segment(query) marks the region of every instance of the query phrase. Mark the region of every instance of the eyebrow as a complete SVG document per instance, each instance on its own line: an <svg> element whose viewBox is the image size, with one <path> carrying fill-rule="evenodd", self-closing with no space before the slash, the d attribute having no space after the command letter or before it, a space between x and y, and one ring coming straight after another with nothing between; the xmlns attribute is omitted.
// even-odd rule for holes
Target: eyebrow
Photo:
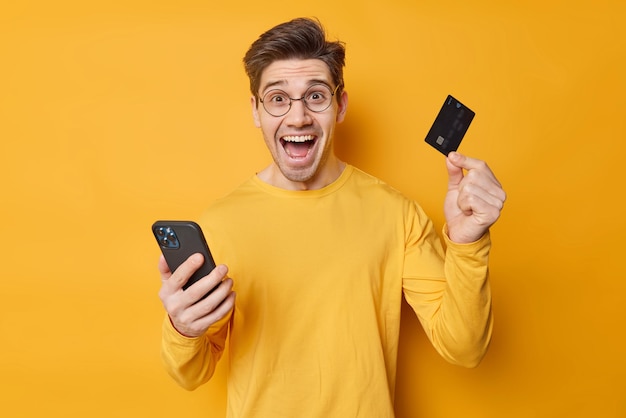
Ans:
<svg viewBox="0 0 626 418"><path fill-rule="evenodd" d="M287 83L287 81L283 79L279 80L278 80L270 82L265 85L263 89L260 89L260 93L266 92L268 89L276 87L284 87ZM308 80L308 84L307 88L313 85L317 84L321 84L325 85L330 88L332 88L331 87L328 81L324 79L310 79L312 80Z"/></svg>

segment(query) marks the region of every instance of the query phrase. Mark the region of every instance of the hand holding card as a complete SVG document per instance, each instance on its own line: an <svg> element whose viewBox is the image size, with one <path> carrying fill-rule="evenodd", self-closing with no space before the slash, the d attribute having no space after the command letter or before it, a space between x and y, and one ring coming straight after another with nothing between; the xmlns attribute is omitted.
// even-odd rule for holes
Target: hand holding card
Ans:
<svg viewBox="0 0 626 418"><path fill-rule="evenodd" d="M457 150L466 132L474 117L475 113L449 94L426 137L425 141L446 156L451 152Z"/></svg>

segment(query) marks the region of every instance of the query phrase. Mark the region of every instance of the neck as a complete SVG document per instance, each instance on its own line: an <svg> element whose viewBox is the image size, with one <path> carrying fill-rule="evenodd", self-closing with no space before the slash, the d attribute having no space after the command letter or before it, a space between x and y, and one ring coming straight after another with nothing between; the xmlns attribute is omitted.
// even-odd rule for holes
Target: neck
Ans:
<svg viewBox="0 0 626 418"><path fill-rule="evenodd" d="M334 157L333 162L329 161L324 165L324 168L310 178L302 181L290 179L283 174L277 165L274 162L256 175L263 181L275 187L288 190L301 191L321 189L336 181L342 173L346 166L346 163Z"/></svg>

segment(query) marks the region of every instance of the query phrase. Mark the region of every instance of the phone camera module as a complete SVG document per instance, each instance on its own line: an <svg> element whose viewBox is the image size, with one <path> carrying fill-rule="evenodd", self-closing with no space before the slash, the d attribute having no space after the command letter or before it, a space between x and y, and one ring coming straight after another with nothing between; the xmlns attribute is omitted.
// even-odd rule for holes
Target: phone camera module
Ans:
<svg viewBox="0 0 626 418"><path fill-rule="evenodd" d="M169 227L160 227L155 229L155 235L159 243L163 248L172 249L176 249L180 247L180 244L176 235L174 231Z"/></svg>

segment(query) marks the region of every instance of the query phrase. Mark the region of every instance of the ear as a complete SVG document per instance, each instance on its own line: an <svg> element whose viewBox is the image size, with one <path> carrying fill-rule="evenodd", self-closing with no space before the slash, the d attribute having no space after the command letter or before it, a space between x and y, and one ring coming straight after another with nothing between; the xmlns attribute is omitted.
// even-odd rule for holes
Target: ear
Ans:
<svg viewBox="0 0 626 418"><path fill-rule="evenodd" d="M250 101L251 99L252 114L254 122L254 125L258 128L262 127L261 126L260 119L258 109L258 105L256 97L252 94Z"/></svg>
<svg viewBox="0 0 626 418"><path fill-rule="evenodd" d="M337 123L341 123L344 119L347 111L348 101L348 95L346 91L344 90L339 98L338 103L338 107L336 121Z"/></svg>

